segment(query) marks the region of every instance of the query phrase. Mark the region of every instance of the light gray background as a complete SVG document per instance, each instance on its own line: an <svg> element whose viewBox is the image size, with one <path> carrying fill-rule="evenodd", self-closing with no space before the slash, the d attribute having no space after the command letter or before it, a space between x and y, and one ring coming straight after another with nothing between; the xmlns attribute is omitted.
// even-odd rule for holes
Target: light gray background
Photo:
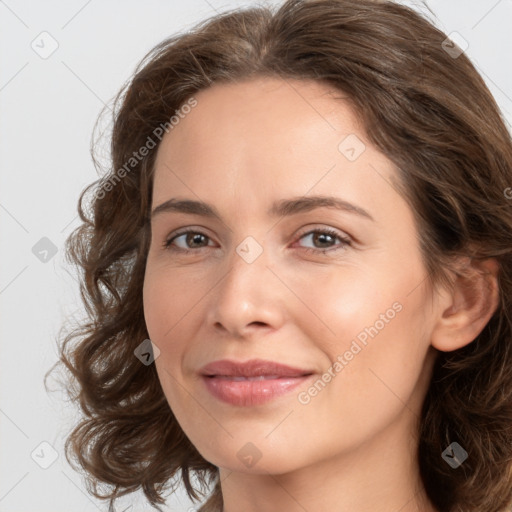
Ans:
<svg viewBox="0 0 512 512"><path fill-rule="evenodd" d="M42 379L57 357L55 339L63 322L83 316L76 278L63 257L63 245L66 238L78 224L76 206L79 194L86 185L98 178L89 154L89 145L94 123L103 105L110 101L146 52L169 35L189 30L195 23L218 12L252 3L216 0L158 1L112 0L34 1L0 0L0 249L1 365L0 376L0 511L65 512L107 510L107 504L87 495L83 480L66 462L63 452L64 438L76 419L75 411L64 403L62 393L46 394ZM512 0L429 0L428 4L438 18L437 25L447 33L458 32L470 44L466 52L479 69L510 123L512 119ZM56 246L57 253L45 264L31 250L45 236ZM144 501L139 495L121 499L115 510L153 510L140 504ZM168 501L168 511L193 511L192 505L183 492ZM50 38L39 35L46 30L59 46L49 58L41 58L30 45L39 45L40 51L50 48ZM43 442L51 444L59 457L49 468L43 470L31 456L35 449L40 461L50 461L51 451Z"/></svg>

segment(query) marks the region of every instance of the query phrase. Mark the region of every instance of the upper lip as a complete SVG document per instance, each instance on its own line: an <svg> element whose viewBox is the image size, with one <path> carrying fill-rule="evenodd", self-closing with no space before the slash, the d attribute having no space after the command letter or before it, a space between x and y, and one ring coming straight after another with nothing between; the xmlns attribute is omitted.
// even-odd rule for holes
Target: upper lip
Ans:
<svg viewBox="0 0 512 512"><path fill-rule="evenodd" d="M255 359L243 362L238 362L226 359L212 362L201 368L200 373L207 376L222 376L245 377L267 376L290 377L296 377L313 374L312 371L293 367L272 361L263 360L259 359Z"/></svg>

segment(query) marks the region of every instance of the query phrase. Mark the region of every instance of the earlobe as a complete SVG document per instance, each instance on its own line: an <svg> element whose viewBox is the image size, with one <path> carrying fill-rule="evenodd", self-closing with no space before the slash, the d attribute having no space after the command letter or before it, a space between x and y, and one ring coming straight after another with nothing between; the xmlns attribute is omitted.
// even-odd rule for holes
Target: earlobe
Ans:
<svg viewBox="0 0 512 512"><path fill-rule="evenodd" d="M439 296L438 309L438 317L435 322L431 337L431 345L438 350L447 352L459 349L473 341L485 327L498 307L499 299L498 271L499 265L495 259L488 259L483 261L468 260L454 279L452 291L445 290Z"/></svg>

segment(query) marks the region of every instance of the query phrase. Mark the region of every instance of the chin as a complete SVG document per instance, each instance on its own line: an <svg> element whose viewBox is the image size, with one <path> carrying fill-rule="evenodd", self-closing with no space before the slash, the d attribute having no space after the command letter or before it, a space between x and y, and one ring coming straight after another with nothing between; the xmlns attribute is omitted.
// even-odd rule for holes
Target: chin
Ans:
<svg viewBox="0 0 512 512"><path fill-rule="evenodd" d="M274 444L270 445L268 441L262 440L260 435L252 437L257 441L250 441L251 436L246 433L241 441L239 436L215 443L215 447L209 446L203 448L197 445L198 450L206 460L217 467L231 471L252 474L284 474L295 470L307 464L307 461L299 460L290 456L290 449L279 441L276 445L281 447L276 449ZM303 450L300 455L304 455Z"/></svg>

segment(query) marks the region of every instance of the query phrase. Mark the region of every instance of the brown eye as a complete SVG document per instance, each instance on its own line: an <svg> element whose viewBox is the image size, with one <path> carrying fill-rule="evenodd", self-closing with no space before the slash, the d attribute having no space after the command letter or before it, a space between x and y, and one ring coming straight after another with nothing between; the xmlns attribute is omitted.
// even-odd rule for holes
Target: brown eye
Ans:
<svg viewBox="0 0 512 512"><path fill-rule="evenodd" d="M199 248L206 247L208 244L209 237L203 233L196 231L189 230L177 234L165 241L164 248L171 250L181 250L185 251L190 250L195 248ZM179 241L179 243L175 242Z"/></svg>
<svg viewBox="0 0 512 512"><path fill-rule="evenodd" d="M315 229L301 235L300 239L308 239L313 245L313 247L304 247L305 251L320 252L324 252L341 249L350 244L350 240L347 238L342 236L336 231L328 229ZM341 242L336 248L336 240Z"/></svg>

